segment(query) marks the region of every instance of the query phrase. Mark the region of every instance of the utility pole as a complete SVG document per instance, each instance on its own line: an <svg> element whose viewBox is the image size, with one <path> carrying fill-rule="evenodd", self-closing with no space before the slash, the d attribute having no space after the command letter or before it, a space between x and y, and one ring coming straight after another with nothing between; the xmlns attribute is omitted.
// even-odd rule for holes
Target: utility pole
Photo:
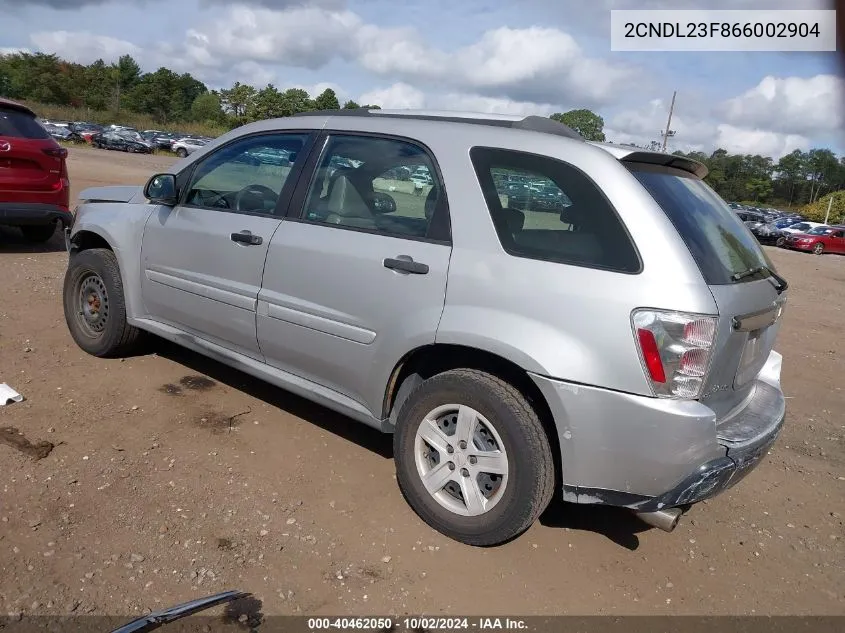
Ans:
<svg viewBox="0 0 845 633"><path fill-rule="evenodd" d="M676 95L676 91L673 91L673 95L670 107L666 128L663 133L662 151L665 152L667 148L668 136L674 136L674 131L671 130L671 123L675 101Z"/></svg>
<svg viewBox="0 0 845 633"><path fill-rule="evenodd" d="M832 192L829 199L829 203L828 205L824 222L825 225L829 224L828 223L829 218L832 206L834 195Z"/></svg>

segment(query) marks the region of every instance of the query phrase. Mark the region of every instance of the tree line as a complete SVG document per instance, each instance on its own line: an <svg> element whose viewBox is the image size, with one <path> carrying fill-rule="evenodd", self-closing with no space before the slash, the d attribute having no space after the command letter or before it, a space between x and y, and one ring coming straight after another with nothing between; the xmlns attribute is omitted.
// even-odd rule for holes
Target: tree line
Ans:
<svg viewBox="0 0 845 633"><path fill-rule="evenodd" d="M122 110L147 115L162 124L193 122L235 127L252 121L321 109L378 108L378 105L360 105L350 99L341 106L333 89L327 89L313 99L305 90L294 88L281 91L271 84L260 89L237 82L229 89L212 90L188 73L179 74L163 67L145 74L132 56L126 54L113 64L107 64L101 59L86 65L66 61L53 54L19 52L0 56L0 96L45 104L87 109L98 112L107 111L117 117Z"/></svg>
<svg viewBox="0 0 845 633"><path fill-rule="evenodd" d="M69 62L53 54L19 52L0 56L0 96L19 100L105 112L118 123L124 111L148 116L161 125L192 123L231 128L253 121L317 110L364 108L379 108L374 104L361 105L350 100L342 104L331 88L314 97L299 88L280 90L270 83L261 89L238 81L228 89L212 90L189 73L179 74L163 67L145 74L132 56L124 55L111 65L100 59L88 65ZM827 148L815 148L806 152L797 150L777 160L759 155L731 154L720 148L710 154L673 152L705 163L710 172L706 180L724 199L766 206L799 206L812 203L830 192L845 189L845 159ZM586 108L551 114L552 119L565 123L590 141L605 141L604 119ZM653 141L646 149L660 149L659 143Z"/></svg>

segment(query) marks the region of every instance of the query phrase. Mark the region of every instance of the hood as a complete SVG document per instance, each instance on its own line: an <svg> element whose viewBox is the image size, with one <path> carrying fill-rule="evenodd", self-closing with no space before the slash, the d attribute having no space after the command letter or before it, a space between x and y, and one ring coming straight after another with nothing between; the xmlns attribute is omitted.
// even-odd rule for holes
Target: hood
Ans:
<svg viewBox="0 0 845 633"><path fill-rule="evenodd" d="M143 186L107 186L105 187L96 187L83 190L79 195L79 199L80 203L87 202L113 202L126 203L130 202L137 196L143 197Z"/></svg>

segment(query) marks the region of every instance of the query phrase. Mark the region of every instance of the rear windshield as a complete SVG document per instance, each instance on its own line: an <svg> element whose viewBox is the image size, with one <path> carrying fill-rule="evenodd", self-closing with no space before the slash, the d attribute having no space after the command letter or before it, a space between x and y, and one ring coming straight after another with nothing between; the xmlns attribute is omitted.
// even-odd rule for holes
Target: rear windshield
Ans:
<svg viewBox="0 0 845 633"><path fill-rule="evenodd" d="M37 122L35 118L28 114L17 110L4 108L0 105L0 136L5 137L35 139L46 139L50 137L45 129Z"/></svg>
<svg viewBox="0 0 845 633"><path fill-rule="evenodd" d="M648 165L630 164L629 169L662 208L685 242L708 284L721 285L736 283L732 276L761 266L772 267L755 238L734 211L703 181L684 171ZM742 281L752 281L760 276L745 277Z"/></svg>

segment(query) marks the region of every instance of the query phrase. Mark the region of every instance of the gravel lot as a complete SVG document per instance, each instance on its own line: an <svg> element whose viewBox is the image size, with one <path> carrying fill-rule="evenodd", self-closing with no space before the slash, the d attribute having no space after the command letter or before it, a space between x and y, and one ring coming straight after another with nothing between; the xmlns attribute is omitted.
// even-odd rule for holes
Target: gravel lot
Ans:
<svg viewBox="0 0 845 633"><path fill-rule="evenodd" d="M527 534L506 546L488 550L469 548L443 538L419 521L402 499L395 480L390 438L195 354L158 342L144 355L123 360L100 360L83 354L68 336L61 309L61 285L67 258L59 235L44 248L23 244L13 230L0 230L0 378L25 395L27 401L0 408L0 613L132 615L232 587L254 593L266 614L754 614L845 614L845 291L845 257L808 255L769 248L770 255L793 288L777 350L784 355L784 386L789 398L787 427L765 463L734 490L694 508L672 535L648 528L622 511L555 504ZM165 158L72 148L68 164L74 189L108 184L140 184L173 161Z"/></svg>

